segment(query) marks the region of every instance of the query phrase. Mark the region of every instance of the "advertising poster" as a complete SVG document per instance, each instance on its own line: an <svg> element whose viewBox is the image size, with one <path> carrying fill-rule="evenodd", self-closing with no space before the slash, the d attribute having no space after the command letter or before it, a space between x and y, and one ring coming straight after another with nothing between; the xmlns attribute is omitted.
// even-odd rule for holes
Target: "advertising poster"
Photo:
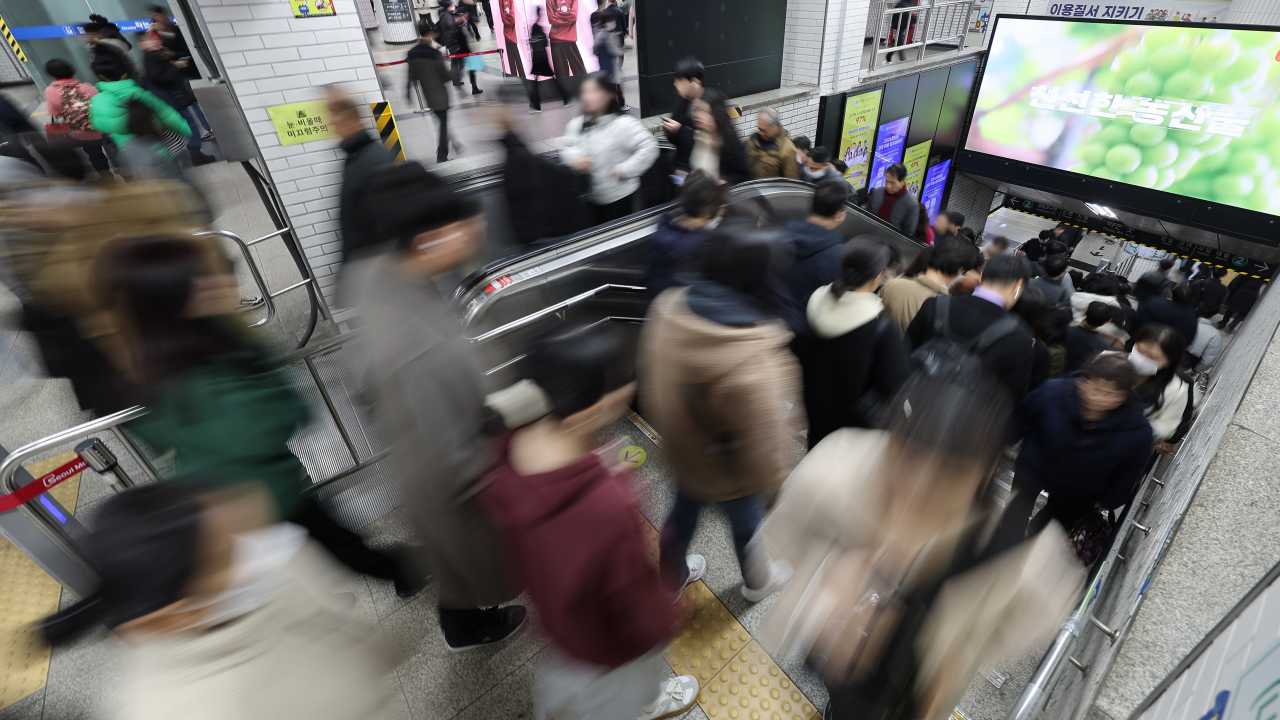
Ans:
<svg viewBox="0 0 1280 720"><path fill-rule="evenodd" d="M948 159L931 167L927 170L922 193L919 197L921 202L925 205L931 224L935 219L941 208L941 204L950 167L952 161Z"/></svg>
<svg viewBox="0 0 1280 720"><path fill-rule="evenodd" d="M331 0L289 0L295 18L322 16L329 16L337 14L332 4Z"/></svg>
<svg viewBox="0 0 1280 720"><path fill-rule="evenodd" d="M876 141L869 188L884 186L885 172L889 166L902 161L906 134L908 129L910 116L880 125Z"/></svg>
<svg viewBox="0 0 1280 720"><path fill-rule="evenodd" d="M1128 21L1191 22L1207 23L1218 22L1220 17L1224 18L1231 2L1206 2L1185 1L1181 2L1149 2L1140 6L1116 5L1089 3L1051 3L1046 14L1054 16L1084 18L1112 19Z"/></svg>
<svg viewBox="0 0 1280 720"><path fill-rule="evenodd" d="M924 178L932 141L932 139L905 149L903 163L907 170L906 180L907 191L917 199L921 197L920 193Z"/></svg>
<svg viewBox="0 0 1280 720"><path fill-rule="evenodd" d="M977 0L974 4L970 20L969 32L984 33L988 31L990 24L990 17L992 10L992 0Z"/></svg>
<svg viewBox="0 0 1280 720"><path fill-rule="evenodd" d="M874 129L879 113L882 90L876 90L847 98L844 116L839 156L848 167L845 177L853 188L861 189L867 186Z"/></svg>
<svg viewBox="0 0 1280 720"><path fill-rule="evenodd" d="M504 74L529 79L531 64L530 28L535 24L539 25L548 38L548 64L560 78L588 74L599 69L598 62L593 52L593 34L589 18L596 8L594 0L495 0L497 12L494 17L495 35L501 38L502 61Z"/></svg>
<svg viewBox="0 0 1280 720"><path fill-rule="evenodd" d="M1280 214L1280 105L1275 102L1280 95L1280 32L1131 24L1014 18L1001 21L993 39L965 147L974 151L1271 214Z"/></svg>

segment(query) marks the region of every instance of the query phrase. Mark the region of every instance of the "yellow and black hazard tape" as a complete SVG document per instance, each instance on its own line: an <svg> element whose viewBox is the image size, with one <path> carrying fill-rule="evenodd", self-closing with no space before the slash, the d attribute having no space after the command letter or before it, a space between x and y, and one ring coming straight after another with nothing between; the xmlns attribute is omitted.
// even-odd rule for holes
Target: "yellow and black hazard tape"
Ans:
<svg viewBox="0 0 1280 720"><path fill-rule="evenodd" d="M1001 208L1039 218L1056 222L1085 230L1086 233L1106 236L1122 242L1127 242L1156 250L1160 250L1185 259L1193 259L1191 255L1186 255L1128 238L1121 237L1102 232L1092 231L1086 227L1064 222L1044 215L1002 205ZM1222 265L1204 260L1197 260L1201 263L1227 269L1240 275L1244 275L1270 282L1270 278L1243 272L1233 267Z"/></svg>
<svg viewBox="0 0 1280 720"><path fill-rule="evenodd" d="M3 18L0 18L0 32L11 47L19 60L27 63L28 59L9 29Z"/></svg>
<svg viewBox="0 0 1280 720"><path fill-rule="evenodd" d="M397 163L404 162L406 158L396 125L391 107L388 102L370 103L370 105L377 129L383 145L392 155Z"/></svg>

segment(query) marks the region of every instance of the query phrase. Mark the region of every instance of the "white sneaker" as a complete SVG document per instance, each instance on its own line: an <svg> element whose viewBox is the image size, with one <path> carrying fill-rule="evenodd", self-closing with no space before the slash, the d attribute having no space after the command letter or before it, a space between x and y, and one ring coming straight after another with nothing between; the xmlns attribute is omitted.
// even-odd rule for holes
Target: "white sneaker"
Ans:
<svg viewBox="0 0 1280 720"><path fill-rule="evenodd" d="M795 570L787 561L778 559L771 561L769 565L769 579L763 586L758 589L749 588L745 582L741 587L741 594L749 603L757 603L774 593L786 587L794 576Z"/></svg>
<svg viewBox="0 0 1280 720"><path fill-rule="evenodd" d="M696 702L699 686L697 679L693 676L686 675L670 679L663 684L660 696L654 703L644 708L635 720L661 720L678 716L688 712Z"/></svg>
<svg viewBox="0 0 1280 720"><path fill-rule="evenodd" d="M538 114L542 113L542 109L530 109L529 113L532 114Z"/></svg>
<svg viewBox="0 0 1280 720"><path fill-rule="evenodd" d="M707 569L707 563L703 556L696 554L691 554L686 556L686 561L688 573L684 586L676 593L673 604L677 604L683 596L685 589L691 584L700 580L705 576Z"/></svg>

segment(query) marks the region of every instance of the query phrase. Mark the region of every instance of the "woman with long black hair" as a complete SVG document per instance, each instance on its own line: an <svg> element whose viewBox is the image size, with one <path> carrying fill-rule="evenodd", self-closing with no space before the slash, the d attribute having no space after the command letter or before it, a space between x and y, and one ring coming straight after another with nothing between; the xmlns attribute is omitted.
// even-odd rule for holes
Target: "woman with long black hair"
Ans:
<svg viewBox="0 0 1280 720"><path fill-rule="evenodd" d="M688 162L689 168L678 168L686 171L701 170L708 175L727 183L738 183L751 179L749 165L745 151L728 114L725 96L720 92L708 89L692 102L692 116L694 127L694 143Z"/></svg>
<svg viewBox="0 0 1280 720"><path fill-rule="evenodd" d="M1152 323L1143 327L1135 336L1129 359L1137 372L1143 378L1135 390L1135 396L1146 405L1145 414L1151 425L1156 449L1161 452L1172 452L1174 439L1184 418L1192 390L1191 385L1177 373L1185 353L1186 342L1180 333L1170 326Z"/></svg>
<svg viewBox="0 0 1280 720"><path fill-rule="evenodd" d="M891 254L884 243L869 235L861 235L846 243L840 255L840 276L831 284L820 288L807 299L806 316L815 336L799 352L804 378L804 398L808 421L808 445L811 450L827 435L843 427L875 428L881 426L882 406L896 394L909 375L908 360L901 336L893 322L884 315L884 305L877 291L885 276Z"/></svg>
<svg viewBox="0 0 1280 720"><path fill-rule="evenodd" d="M190 238L160 235L117 239L104 248L99 267L109 304L117 310L127 336L133 371L142 389L141 402L150 412L130 427L158 452L174 451L180 478L196 478L233 486L260 482L274 500L277 517L302 526L342 562L358 572L395 581L397 594L407 598L424 584L402 575L392 556L368 549L359 537L336 524L313 498L303 493L310 483L306 470L286 444L309 415L306 405L264 349L237 327L233 313L239 303L238 283L228 263L213 247Z"/></svg>

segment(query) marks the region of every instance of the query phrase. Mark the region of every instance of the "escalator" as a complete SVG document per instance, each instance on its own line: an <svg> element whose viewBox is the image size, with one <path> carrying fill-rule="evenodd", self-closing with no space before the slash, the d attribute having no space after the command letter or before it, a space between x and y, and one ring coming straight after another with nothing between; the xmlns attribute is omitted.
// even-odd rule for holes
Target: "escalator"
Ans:
<svg viewBox="0 0 1280 720"><path fill-rule="evenodd" d="M609 322L626 326L634 343L647 310L648 298L642 281L646 241L655 230L659 217L676 205L667 203L541 246L526 247L488 263L459 282L452 297L461 319L464 335L477 345L492 388L503 387L522 378L521 352L536 334L557 323L586 324ZM813 185L789 179L762 179L734 186L730 193L730 213L756 217L770 224L803 219L809 214ZM846 237L870 233L893 244L902 253L904 265L910 263L924 246L861 209L849 204L846 219L838 231ZM466 192L498 191L497 178L492 185L481 183L459 189ZM500 239L486 242L485 254L489 257L502 245Z"/></svg>

